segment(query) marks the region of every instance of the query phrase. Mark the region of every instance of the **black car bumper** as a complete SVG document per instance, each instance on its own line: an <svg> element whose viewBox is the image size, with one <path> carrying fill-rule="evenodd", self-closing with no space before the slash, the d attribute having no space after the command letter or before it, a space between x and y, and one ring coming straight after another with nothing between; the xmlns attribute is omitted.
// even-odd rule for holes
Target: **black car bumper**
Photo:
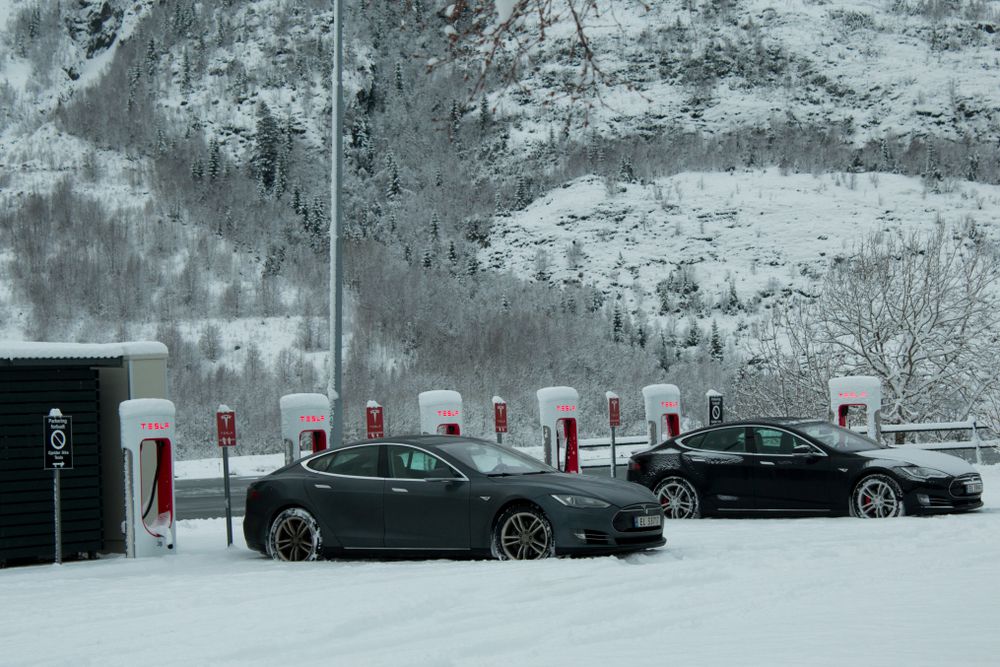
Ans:
<svg viewBox="0 0 1000 667"><path fill-rule="evenodd" d="M982 478L977 474L971 473L966 475L908 483L904 488L904 506L907 514L937 514L972 511L982 507Z"/></svg>
<svg viewBox="0 0 1000 667"><path fill-rule="evenodd" d="M557 555L572 555L618 553L659 547L666 544L663 532L662 511L657 503L640 503L622 508L611 507L604 510L582 509L566 509L560 513L553 527ZM655 526L640 526L637 517L658 517L660 523Z"/></svg>

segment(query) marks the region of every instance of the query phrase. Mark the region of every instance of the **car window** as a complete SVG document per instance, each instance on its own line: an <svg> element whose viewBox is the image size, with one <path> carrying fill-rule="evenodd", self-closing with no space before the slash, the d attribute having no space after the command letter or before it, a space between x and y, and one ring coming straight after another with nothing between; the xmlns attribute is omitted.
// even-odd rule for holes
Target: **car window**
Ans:
<svg viewBox="0 0 1000 667"><path fill-rule="evenodd" d="M451 442L439 444L439 449L460 462L478 472L491 476L500 476L557 472L530 455L515 450L509 447L480 440L456 439Z"/></svg>
<svg viewBox="0 0 1000 667"><path fill-rule="evenodd" d="M732 453L746 453L745 428L739 428L724 428L706 432L701 434L702 438L697 446L690 444L690 439L684 442L686 446L702 450Z"/></svg>
<svg viewBox="0 0 1000 667"><path fill-rule="evenodd" d="M839 451L852 452L866 451L883 448L883 446L868 438L844 428L825 422L812 422L797 425L796 428L829 447Z"/></svg>
<svg viewBox="0 0 1000 667"><path fill-rule="evenodd" d="M681 442L685 446L696 449L700 449L705 436L705 434L698 434L684 438Z"/></svg>
<svg viewBox="0 0 1000 667"><path fill-rule="evenodd" d="M313 470L321 472L325 472L333 458L333 453L328 453L309 459L306 463L307 467Z"/></svg>
<svg viewBox="0 0 1000 667"><path fill-rule="evenodd" d="M459 475L453 468L440 459L427 452L411 447L396 445L388 445L389 477L397 479L417 479L458 477Z"/></svg>
<svg viewBox="0 0 1000 667"><path fill-rule="evenodd" d="M336 451L325 457L330 459L324 471L329 473L348 476L378 477L378 446L363 446L350 448Z"/></svg>
<svg viewBox="0 0 1000 667"><path fill-rule="evenodd" d="M802 439L786 431L767 428L753 428L754 442L757 453L767 455L790 455L795 453L797 447L806 449L811 452L818 453L817 449Z"/></svg>

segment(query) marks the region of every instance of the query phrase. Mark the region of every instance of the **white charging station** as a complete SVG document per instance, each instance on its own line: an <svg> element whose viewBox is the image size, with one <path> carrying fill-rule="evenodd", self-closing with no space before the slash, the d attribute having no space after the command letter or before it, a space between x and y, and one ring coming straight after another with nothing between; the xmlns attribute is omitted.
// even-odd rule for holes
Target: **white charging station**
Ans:
<svg viewBox="0 0 1000 667"><path fill-rule="evenodd" d="M124 465L125 519L123 527L126 544L126 555L131 558L164 555L173 551L176 543L176 527L174 507L174 450L175 408L172 402L164 399L132 399L119 404L119 414Z"/></svg>
<svg viewBox="0 0 1000 667"><path fill-rule="evenodd" d="M281 417L282 438L286 455L286 465L304 454L314 453L327 449L330 437L330 401L326 395L315 393L298 393L283 395L279 401Z"/></svg>
<svg viewBox="0 0 1000 667"><path fill-rule="evenodd" d="M878 440L880 436L880 430L882 392L880 380L876 377L868 376L847 376L829 379L829 385L831 414L835 423L843 427L849 427L848 419L851 407L864 407L867 434L870 438Z"/></svg>
<svg viewBox="0 0 1000 667"><path fill-rule="evenodd" d="M681 430L681 413L680 392L678 386L671 384L654 384L643 387L642 392L648 431L649 445L655 445L680 434Z"/></svg>
<svg viewBox="0 0 1000 667"><path fill-rule="evenodd" d="M423 392L418 395L418 401L420 417L420 433L431 434L460 435L463 431L463 417L462 398L459 392L451 390L432 390Z"/></svg>
<svg viewBox="0 0 1000 667"><path fill-rule="evenodd" d="M577 411L579 400L578 391L566 385L539 389L536 393L539 407L540 423L542 427L545 463L565 472L581 473L578 438Z"/></svg>

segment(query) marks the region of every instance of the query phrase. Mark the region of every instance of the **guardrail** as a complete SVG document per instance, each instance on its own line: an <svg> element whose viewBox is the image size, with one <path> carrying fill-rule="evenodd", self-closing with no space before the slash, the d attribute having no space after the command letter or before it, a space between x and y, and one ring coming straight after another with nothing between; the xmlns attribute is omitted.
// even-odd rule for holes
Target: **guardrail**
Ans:
<svg viewBox="0 0 1000 667"><path fill-rule="evenodd" d="M879 428L882 434L897 433L937 432L946 431L971 431L970 441L931 443L909 443L897 445L890 444L894 447L906 447L918 449L935 450L962 449L975 449L976 463L982 464L982 450L983 442L979 434L983 427L978 425L976 419L954 422L937 422L898 424L884 424ZM867 432L866 426L852 427L852 429L859 432ZM993 446L1000 454L1000 441L986 446Z"/></svg>

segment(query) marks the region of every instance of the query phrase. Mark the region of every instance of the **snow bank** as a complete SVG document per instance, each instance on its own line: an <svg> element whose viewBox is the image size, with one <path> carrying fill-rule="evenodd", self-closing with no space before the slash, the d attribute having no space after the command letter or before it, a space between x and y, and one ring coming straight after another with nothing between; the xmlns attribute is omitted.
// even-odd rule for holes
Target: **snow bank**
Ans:
<svg viewBox="0 0 1000 667"><path fill-rule="evenodd" d="M341 560L306 564L275 564L245 549L237 522L235 547L226 549L224 520L181 521L177 555L131 562L120 558L0 571L5 613L0 633L4 664L162 665L193 664L273 665L278 663L393 665L560 665L697 664L840 665L850 663L936 665L959 658L963 665L994 664L1000 647L1000 577L995 576L1000 554L1000 467L983 468L987 508L968 515L869 522L853 519L711 520L666 523L667 548L621 558L565 559L538 562ZM58 611L58 630L39 638L40 621Z"/></svg>

